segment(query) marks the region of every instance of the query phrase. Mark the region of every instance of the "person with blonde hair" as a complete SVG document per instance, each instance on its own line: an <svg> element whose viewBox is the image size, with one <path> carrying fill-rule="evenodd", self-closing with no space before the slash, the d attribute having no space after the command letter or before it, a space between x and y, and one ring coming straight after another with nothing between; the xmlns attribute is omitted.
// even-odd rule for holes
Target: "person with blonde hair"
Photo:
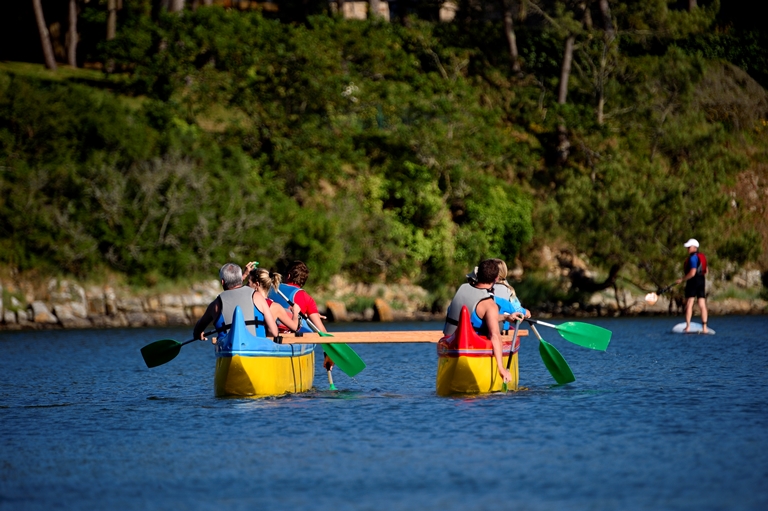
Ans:
<svg viewBox="0 0 768 511"><path fill-rule="evenodd" d="M493 259L499 267L499 275L493 289L493 291L496 297L504 299L511 303L512 312L520 312L527 318L531 317L530 311L524 308L517 297L514 289L507 280L508 270L506 263L502 260L497 258Z"/></svg>
<svg viewBox="0 0 768 511"><path fill-rule="evenodd" d="M252 268L248 273L248 286L256 290L264 297L269 309L276 320L289 329L294 332L300 329L301 325L300 313L301 309L298 304L294 304L290 309L286 309L268 297L269 293L272 288L276 288L282 283L282 276L278 273L274 273L262 268Z"/></svg>

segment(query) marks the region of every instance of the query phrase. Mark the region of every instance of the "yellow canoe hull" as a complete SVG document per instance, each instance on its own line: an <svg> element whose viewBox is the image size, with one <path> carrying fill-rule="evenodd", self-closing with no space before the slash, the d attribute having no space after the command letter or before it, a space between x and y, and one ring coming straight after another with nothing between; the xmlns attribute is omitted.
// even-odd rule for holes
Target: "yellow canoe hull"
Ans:
<svg viewBox="0 0 768 511"><path fill-rule="evenodd" d="M235 396L265 397L309 391L313 387L315 358L313 351L302 355L277 357L261 356L245 356L234 354L230 357L217 357L214 384L214 389L216 397Z"/></svg>
<svg viewBox="0 0 768 511"><path fill-rule="evenodd" d="M498 392L502 390L503 381L498 371L495 359L491 356L485 357L457 356L459 357L439 357L437 374L436 391L439 396L446 396L456 394L468 394ZM518 353L511 353L512 360L510 366L511 381L507 385L508 390L517 391L519 382ZM504 357L504 362L506 365L508 357Z"/></svg>

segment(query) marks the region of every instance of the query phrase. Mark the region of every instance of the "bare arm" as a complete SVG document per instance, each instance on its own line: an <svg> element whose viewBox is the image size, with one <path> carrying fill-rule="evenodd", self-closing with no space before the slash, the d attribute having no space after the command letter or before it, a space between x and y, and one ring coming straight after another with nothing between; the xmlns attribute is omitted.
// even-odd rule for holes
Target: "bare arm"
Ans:
<svg viewBox="0 0 768 511"><path fill-rule="evenodd" d="M685 281L689 280L695 276L697 272L696 268L691 268L687 274L682 278L677 280L678 284L684 281Z"/></svg>
<svg viewBox="0 0 768 511"><path fill-rule="evenodd" d="M270 336L275 337L279 334L275 319L271 312L270 308L267 304L265 299L260 292L253 292L253 303L264 316L264 320L266 325L267 334Z"/></svg>
<svg viewBox="0 0 768 511"><path fill-rule="evenodd" d="M298 330L299 326L299 315L297 311L300 311L300 308L294 304L294 313L292 317L287 310L274 301L270 306L270 310L275 318L292 331Z"/></svg>
<svg viewBox="0 0 768 511"><path fill-rule="evenodd" d="M204 313L195 325L193 332L193 338L196 339L204 340L203 334L206 327L216 319L219 315L221 310L220 299L216 298L213 302L211 302Z"/></svg>
<svg viewBox="0 0 768 511"><path fill-rule="evenodd" d="M498 307L493 300L484 300L476 307L477 315L481 318L488 329L489 335L493 348L493 354L497 364L498 370L505 382L511 381L511 376L503 362L503 355L502 342L500 336Z"/></svg>
<svg viewBox="0 0 768 511"><path fill-rule="evenodd" d="M319 330L323 332L327 332L327 331L322 321L322 316L318 313L313 313L308 316L309 318L315 325Z"/></svg>

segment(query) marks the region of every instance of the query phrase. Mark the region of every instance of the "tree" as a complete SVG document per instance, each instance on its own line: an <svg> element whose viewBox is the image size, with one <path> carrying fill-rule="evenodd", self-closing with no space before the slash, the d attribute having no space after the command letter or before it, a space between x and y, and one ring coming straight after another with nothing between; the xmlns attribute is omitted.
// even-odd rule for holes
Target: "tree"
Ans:
<svg viewBox="0 0 768 511"><path fill-rule="evenodd" d="M77 5L76 0L69 0L69 9L68 16L69 14L68 37L67 43L68 55L68 64L73 67L77 67L77 61L76 57L77 53L78 36L77 29Z"/></svg>
<svg viewBox="0 0 768 511"><path fill-rule="evenodd" d="M380 0L369 0L369 16L372 20L375 17L380 17Z"/></svg>
<svg viewBox="0 0 768 511"><path fill-rule="evenodd" d="M57 65L55 60L52 46L48 29L45 20L41 0L32 0L34 10L45 61L45 64L47 68L54 71L57 70Z"/></svg>
<svg viewBox="0 0 768 511"><path fill-rule="evenodd" d="M107 30L106 40L114 40L116 33L116 27L118 4L118 0L108 0L108 7Z"/></svg>
<svg viewBox="0 0 768 511"><path fill-rule="evenodd" d="M510 0L501 0L503 12L504 28L505 36L507 40L509 51L511 64L513 73L519 73L521 70L515 32L514 31L512 1Z"/></svg>

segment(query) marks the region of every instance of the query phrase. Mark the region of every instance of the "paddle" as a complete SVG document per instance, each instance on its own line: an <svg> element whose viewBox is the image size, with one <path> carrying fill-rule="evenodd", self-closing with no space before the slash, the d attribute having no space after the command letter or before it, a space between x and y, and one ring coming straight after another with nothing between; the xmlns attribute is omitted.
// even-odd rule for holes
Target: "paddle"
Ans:
<svg viewBox="0 0 768 511"><path fill-rule="evenodd" d="M590 349L604 351L606 350L611 338L612 332L604 328L591 324L579 322L569 322L558 325L544 322L539 320L527 319L530 324L537 324L553 328L557 330L563 338L573 343Z"/></svg>
<svg viewBox="0 0 768 511"><path fill-rule="evenodd" d="M664 288L659 288L656 292L648 293L645 297L645 301L649 303L652 306L657 302L660 295L669 291L673 287L677 285L677 283L674 283Z"/></svg>
<svg viewBox="0 0 768 511"><path fill-rule="evenodd" d="M166 363L175 358L179 353L182 346L199 340L201 339L192 339L181 343L171 339L164 339L156 341L145 346L141 350L142 356L148 368L152 368ZM203 333L206 337L216 333L216 330Z"/></svg>
<svg viewBox="0 0 768 511"><path fill-rule="evenodd" d="M510 349L510 352L506 366L508 372L511 366L511 362L513 355L512 350L514 350L515 343L518 335L519 327L521 321L519 320L515 322L515 327ZM502 391L506 393L508 389L507 381L502 384Z"/></svg>
<svg viewBox="0 0 768 511"><path fill-rule="evenodd" d="M362 371L366 366L364 362L350 347L345 344L339 343L324 344L323 350L340 369L349 376L353 377ZM315 325L304 312L299 312L301 318L306 321L310 328L321 337L333 337L333 335L322 331ZM292 307L295 303L287 297L278 287L275 287L276 292ZM329 369L329 381L332 387L331 390L335 389Z"/></svg>
<svg viewBox="0 0 768 511"><path fill-rule="evenodd" d="M540 342L539 347L540 355L547 369L558 384L566 384L575 381L575 377L566 361L556 348L547 342L541 337L534 324L535 320L526 320L531 323L531 327Z"/></svg>

